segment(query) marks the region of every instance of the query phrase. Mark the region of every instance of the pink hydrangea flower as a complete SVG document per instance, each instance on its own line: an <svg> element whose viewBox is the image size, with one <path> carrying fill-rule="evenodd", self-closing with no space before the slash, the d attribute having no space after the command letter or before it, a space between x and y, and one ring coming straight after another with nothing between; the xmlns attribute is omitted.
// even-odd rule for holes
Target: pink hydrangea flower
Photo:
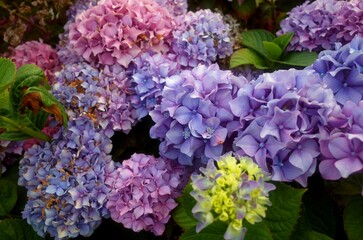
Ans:
<svg viewBox="0 0 363 240"><path fill-rule="evenodd" d="M16 64L17 68L25 64L34 64L40 67L44 72L47 77L49 82L53 84L54 76L54 72L60 69L60 64L58 58L57 52L50 45L37 41L29 41L17 46L13 51L10 57L15 64Z"/></svg>
<svg viewBox="0 0 363 240"><path fill-rule="evenodd" d="M77 16L74 24L70 25L70 32L69 36L70 42L77 54L81 56L90 63L99 63L105 65L111 65L118 63L126 68L131 61L142 53L151 50L157 52L166 52L169 48L169 44L174 23L167 9L162 7L154 1L146 0L105 0L100 2L95 6L90 8Z"/></svg>

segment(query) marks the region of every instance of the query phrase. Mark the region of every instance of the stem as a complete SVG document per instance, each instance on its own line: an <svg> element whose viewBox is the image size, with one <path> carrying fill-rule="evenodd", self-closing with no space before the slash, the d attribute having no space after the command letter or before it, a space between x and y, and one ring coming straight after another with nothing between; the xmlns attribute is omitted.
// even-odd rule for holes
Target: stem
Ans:
<svg viewBox="0 0 363 240"><path fill-rule="evenodd" d="M36 131L13 120L9 118L2 116L0 116L0 121L4 122L10 125L16 129L17 130L35 138L39 139L43 141L50 141L50 137L40 131Z"/></svg>

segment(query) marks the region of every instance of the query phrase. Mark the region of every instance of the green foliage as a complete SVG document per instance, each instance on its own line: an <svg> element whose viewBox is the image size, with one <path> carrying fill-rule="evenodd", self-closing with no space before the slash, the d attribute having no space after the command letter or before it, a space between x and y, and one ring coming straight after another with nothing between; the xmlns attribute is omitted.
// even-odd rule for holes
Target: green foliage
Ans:
<svg viewBox="0 0 363 240"><path fill-rule="evenodd" d="M245 48L238 50L231 56L230 65L231 68L248 64L252 65L258 69L268 69L272 70L284 68L291 66L302 67L311 65L317 57L316 52L285 52L287 47L293 36L292 32L277 37L268 31L261 29L254 29L242 33L242 44Z"/></svg>
<svg viewBox="0 0 363 240"><path fill-rule="evenodd" d="M344 211L344 217L343 215L344 223L344 228L348 236L349 240L361 240L363 235L363 227L362 229L363 223L363 198L361 195L357 195L352 198L346 207Z"/></svg>
<svg viewBox="0 0 363 240"><path fill-rule="evenodd" d="M222 222L218 221L209 225L203 229L198 233L196 233L195 228L191 228L184 232L180 238L180 240L223 240L224 238L223 236L227 228L227 225Z"/></svg>
<svg viewBox="0 0 363 240"><path fill-rule="evenodd" d="M13 182L6 180L0 179L0 217L3 217L10 213L17 201L17 186Z"/></svg>
<svg viewBox="0 0 363 240"><path fill-rule="evenodd" d="M1 220L0 223L0 240L38 240L43 239L37 235L33 230L31 226L27 224L24 220L18 219L7 219L5 220Z"/></svg>
<svg viewBox="0 0 363 240"><path fill-rule="evenodd" d="M0 99L3 103L0 107L0 140L8 140L13 141L22 140L30 138L37 138L46 141L50 140L48 136L41 132L48 118L49 114L53 114L60 123L67 127L67 116L63 107L49 92L46 86L46 79L43 71L35 65L29 64L24 65L16 71L15 66L9 59L0 58L0 90Z"/></svg>

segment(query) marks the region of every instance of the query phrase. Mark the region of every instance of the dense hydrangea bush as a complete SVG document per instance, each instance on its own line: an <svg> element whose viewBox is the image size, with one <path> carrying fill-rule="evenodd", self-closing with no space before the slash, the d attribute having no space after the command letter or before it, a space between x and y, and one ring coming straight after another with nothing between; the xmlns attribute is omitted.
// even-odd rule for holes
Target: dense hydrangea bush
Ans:
<svg viewBox="0 0 363 240"><path fill-rule="evenodd" d="M105 183L106 176L114 171L115 167L110 154L112 147L110 139L94 127L92 121L86 117L82 117L70 120L68 129L63 129L56 134L52 141L33 146L25 152L24 157L20 162L20 176L18 184L26 187L28 199L22 215L40 236L48 234L56 239L65 239L80 235L89 237L99 225L108 212L105 206L110 188Z"/></svg>
<svg viewBox="0 0 363 240"><path fill-rule="evenodd" d="M326 49L333 49L336 43L346 44L352 40L356 35L363 36L363 30L361 22L363 17L363 5L361 1L357 0L348 1L334 0L317 0L312 2L307 1L301 5L293 8L286 18L281 21L281 30L278 31L277 35L289 32L293 32L294 36L288 48L290 50L299 50L320 51Z"/></svg>

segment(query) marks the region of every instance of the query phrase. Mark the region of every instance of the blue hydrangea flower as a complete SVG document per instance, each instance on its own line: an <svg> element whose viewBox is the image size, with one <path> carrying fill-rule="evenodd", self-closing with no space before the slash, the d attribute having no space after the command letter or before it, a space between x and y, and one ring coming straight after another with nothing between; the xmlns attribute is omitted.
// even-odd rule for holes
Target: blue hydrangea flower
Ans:
<svg viewBox="0 0 363 240"><path fill-rule="evenodd" d="M184 16L180 17L178 20L179 23L173 33L173 37L171 51L175 56L175 60L182 66L186 68L191 68L195 67L199 64L204 64L209 65L232 54L232 46L233 44L229 36L229 27L223 20L221 14L215 13L209 10L200 10L196 12L189 12Z"/></svg>
<svg viewBox="0 0 363 240"><path fill-rule="evenodd" d="M187 13L188 5L188 1L186 0L155 0L159 5L167 9L172 15L177 16L183 15Z"/></svg>
<svg viewBox="0 0 363 240"><path fill-rule="evenodd" d="M24 157L20 162L19 179L18 184L25 187L27 191L28 200L22 215L40 236L48 234L56 239L65 239L80 236L90 236L99 225L103 217L107 216L108 212L105 206L110 188L105 183L106 176L112 172L115 167L110 155L112 144L109 138L95 128L91 120L86 117L80 117L75 119L70 119L68 128L55 135L52 141L33 146L25 152Z"/></svg>

